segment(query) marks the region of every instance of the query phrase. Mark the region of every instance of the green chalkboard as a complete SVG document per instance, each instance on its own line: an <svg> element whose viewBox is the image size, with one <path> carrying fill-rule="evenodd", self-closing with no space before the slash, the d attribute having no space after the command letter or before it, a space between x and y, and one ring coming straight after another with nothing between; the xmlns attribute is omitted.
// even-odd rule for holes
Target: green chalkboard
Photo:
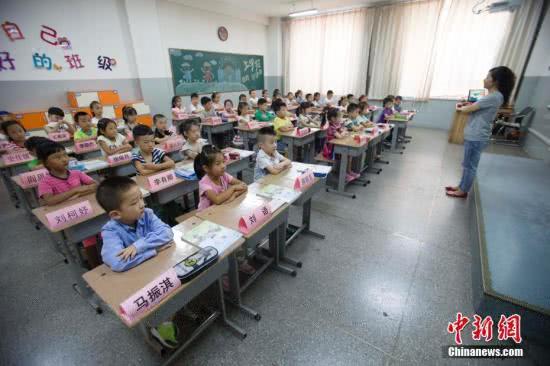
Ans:
<svg viewBox="0 0 550 366"><path fill-rule="evenodd" d="M252 89L264 89L264 69L263 56L211 52L196 50L174 49L170 47L169 52L173 83L175 95L189 95L193 93L206 94L214 92L234 92Z"/></svg>

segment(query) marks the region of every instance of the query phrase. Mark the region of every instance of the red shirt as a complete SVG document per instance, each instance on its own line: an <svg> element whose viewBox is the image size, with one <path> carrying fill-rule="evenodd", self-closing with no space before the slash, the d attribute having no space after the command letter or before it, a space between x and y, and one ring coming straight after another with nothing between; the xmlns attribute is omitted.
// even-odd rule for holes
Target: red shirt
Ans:
<svg viewBox="0 0 550 366"><path fill-rule="evenodd" d="M68 174L67 178L62 178L54 176L51 174L43 178L40 182L38 186L38 195L41 199L45 194L50 194L57 195L69 191L74 188L78 187L82 185L89 185L94 183L94 180L84 173L80 171L76 170L68 170Z"/></svg>

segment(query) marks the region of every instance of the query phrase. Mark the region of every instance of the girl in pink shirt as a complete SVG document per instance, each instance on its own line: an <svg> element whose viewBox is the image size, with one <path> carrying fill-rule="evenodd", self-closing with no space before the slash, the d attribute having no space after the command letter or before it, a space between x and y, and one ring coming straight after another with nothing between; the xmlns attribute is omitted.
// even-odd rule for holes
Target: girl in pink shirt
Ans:
<svg viewBox="0 0 550 366"><path fill-rule="evenodd" d="M25 150L24 144L27 138L26 135L26 130L18 121L14 120L10 120L2 123L1 127L3 132L8 138L9 144L4 148L8 152L14 152L18 150Z"/></svg>
<svg viewBox="0 0 550 366"><path fill-rule="evenodd" d="M225 172L225 168L224 157L221 151L215 147L208 145L203 148L201 153L197 155L194 161L195 172L200 179L199 184L199 194L200 198L198 210L203 210L213 204L217 205L229 202L247 191L247 185L229 174Z"/></svg>

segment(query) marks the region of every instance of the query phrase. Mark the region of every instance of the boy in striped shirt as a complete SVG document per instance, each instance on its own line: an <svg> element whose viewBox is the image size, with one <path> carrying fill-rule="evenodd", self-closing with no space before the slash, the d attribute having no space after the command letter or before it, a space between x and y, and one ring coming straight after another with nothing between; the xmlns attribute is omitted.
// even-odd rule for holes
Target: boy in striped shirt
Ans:
<svg viewBox="0 0 550 366"><path fill-rule="evenodd" d="M137 151L133 153L132 159L138 174L145 175L151 174L161 170L173 168L175 167L174 161L167 156L163 150L155 148L154 133L151 128L145 125L137 124L133 130L133 134L135 142L138 147Z"/></svg>

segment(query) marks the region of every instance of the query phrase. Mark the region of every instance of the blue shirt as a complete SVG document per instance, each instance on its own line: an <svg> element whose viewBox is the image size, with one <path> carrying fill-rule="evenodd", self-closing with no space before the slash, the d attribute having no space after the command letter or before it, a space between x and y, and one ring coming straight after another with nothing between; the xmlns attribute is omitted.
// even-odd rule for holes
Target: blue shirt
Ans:
<svg viewBox="0 0 550 366"><path fill-rule="evenodd" d="M150 208L145 208L142 216L137 222L135 228L122 223L113 219L103 226L101 234L103 241L103 246L101 252L103 262L115 272L120 272L125 271L143 262L157 254L156 248L168 243L173 239L173 233L170 227L159 219ZM123 250L133 244L137 248L137 253L134 258L123 260L117 255Z"/></svg>
<svg viewBox="0 0 550 366"><path fill-rule="evenodd" d="M492 125L498 110L503 103L504 99L503 95L498 90L486 96L481 97L476 103L480 109L471 113L469 117L468 122L464 130L464 139L470 141L487 141L490 139L492 130Z"/></svg>

